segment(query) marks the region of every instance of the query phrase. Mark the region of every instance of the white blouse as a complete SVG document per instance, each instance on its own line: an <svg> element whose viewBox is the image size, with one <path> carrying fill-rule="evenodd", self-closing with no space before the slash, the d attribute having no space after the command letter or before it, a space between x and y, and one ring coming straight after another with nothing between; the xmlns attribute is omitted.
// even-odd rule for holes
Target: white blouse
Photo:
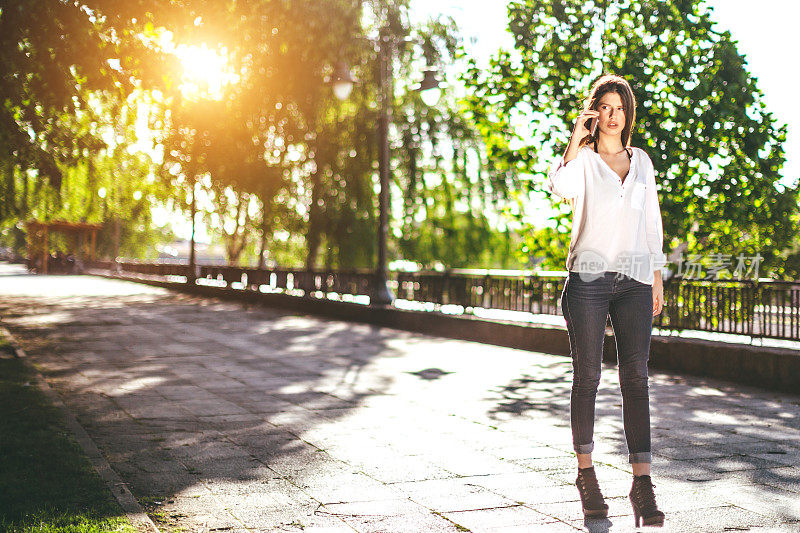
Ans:
<svg viewBox="0 0 800 533"><path fill-rule="evenodd" d="M550 192L563 198L573 199L573 216L570 246L566 266L571 271L599 274L605 271L620 272L651 286L654 281L654 269L660 269L667 262L663 250L663 229L653 165L646 151L633 147L630 170L624 181L588 144L579 150L577 157L564 165L562 156L554 162L549 171L546 186Z"/></svg>

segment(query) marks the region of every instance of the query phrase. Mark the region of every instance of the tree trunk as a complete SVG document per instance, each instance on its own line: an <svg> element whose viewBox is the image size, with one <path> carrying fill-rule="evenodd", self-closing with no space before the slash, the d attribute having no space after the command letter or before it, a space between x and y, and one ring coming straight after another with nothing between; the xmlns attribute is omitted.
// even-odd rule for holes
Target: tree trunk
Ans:
<svg viewBox="0 0 800 533"><path fill-rule="evenodd" d="M228 256L228 263L233 266L238 264L242 253L247 243L247 230L250 222L249 215L249 195L242 193L236 193L237 204L235 217L236 223L232 233L228 235L223 228L224 237L226 242L226 252ZM240 219L242 212L244 208L244 221L240 224Z"/></svg>
<svg viewBox="0 0 800 533"><path fill-rule="evenodd" d="M264 195L261 199L262 205L261 236L260 248L259 252L257 269L265 269L265 258L267 242L267 236L269 228L269 224L268 205Z"/></svg>
<svg viewBox="0 0 800 533"><path fill-rule="evenodd" d="M311 202L309 210L309 219L307 237L306 236L307 247L306 270L313 270L316 265L316 259L318 255L321 242L320 225L321 207L318 205L321 198L321 190L320 178L321 170L318 165L312 177L312 189Z"/></svg>
<svg viewBox="0 0 800 533"><path fill-rule="evenodd" d="M118 259L120 255L121 239L121 221L118 215L116 215L114 223L114 236L115 258Z"/></svg>
<svg viewBox="0 0 800 533"><path fill-rule="evenodd" d="M189 256L189 275L187 281L192 282L195 276L196 268L195 242L196 222L196 183L195 176L192 174L191 181L191 205L190 209L191 213L191 234Z"/></svg>

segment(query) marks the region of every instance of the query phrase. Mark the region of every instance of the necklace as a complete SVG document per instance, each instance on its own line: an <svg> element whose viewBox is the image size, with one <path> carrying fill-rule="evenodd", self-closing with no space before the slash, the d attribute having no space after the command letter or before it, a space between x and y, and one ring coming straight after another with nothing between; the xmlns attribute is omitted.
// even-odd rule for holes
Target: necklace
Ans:
<svg viewBox="0 0 800 533"><path fill-rule="evenodd" d="M627 155L628 155L629 159L631 159L631 153L629 152L627 147L623 147L623 150L621 150L617 152L612 154L612 152L604 155L614 156L621 154L624 150ZM600 153L597 147L597 140L595 140L594 143L594 152L601 156L605 154Z"/></svg>

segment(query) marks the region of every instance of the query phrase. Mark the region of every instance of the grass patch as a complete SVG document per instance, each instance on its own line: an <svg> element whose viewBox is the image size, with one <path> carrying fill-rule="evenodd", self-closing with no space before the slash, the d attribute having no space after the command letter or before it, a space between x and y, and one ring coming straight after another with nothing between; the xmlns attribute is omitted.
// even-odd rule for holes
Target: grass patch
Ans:
<svg viewBox="0 0 800 533"><path fill-rule="evenodd" d="M0 335L0 356L4 355L9 356L16 355L13 347L4 337Z"/></svg>
<svg viewBox="0 0 800 533"><path fill-rule="evenodd" d="M2 357L0 361L0 496L0 531L8 532L87 533L116 531L130 533L136 532L112 495L95 471L67 427L59 410L52 406L35 384L34 376L20 359ZM0 337L0 351L8 352L11 347Z"/></svg>

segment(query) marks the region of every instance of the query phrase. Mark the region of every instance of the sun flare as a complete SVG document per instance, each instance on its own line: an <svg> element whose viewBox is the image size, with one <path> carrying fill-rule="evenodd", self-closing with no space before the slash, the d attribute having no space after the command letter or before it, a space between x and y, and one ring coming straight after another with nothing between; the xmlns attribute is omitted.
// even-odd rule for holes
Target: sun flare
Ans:
<svg viewBox="0 0 800 533"><path fill-rule="evenodd" d="M199 46L193 45L178 45L173 52L179 59L183 68L182 82L180 88L185 97L194 98L206 98L218 100L222 98L225 87L238 81L238 77L230 65L223 48L221 53L204 45Z"/></svg>

